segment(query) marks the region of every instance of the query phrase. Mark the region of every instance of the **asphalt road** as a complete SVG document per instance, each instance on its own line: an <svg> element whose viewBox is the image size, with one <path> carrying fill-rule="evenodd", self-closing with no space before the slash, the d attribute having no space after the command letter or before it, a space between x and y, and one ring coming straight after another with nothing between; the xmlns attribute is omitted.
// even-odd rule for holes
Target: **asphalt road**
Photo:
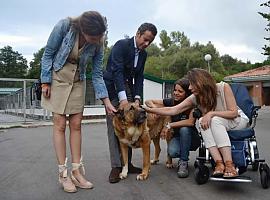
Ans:
<svg viewBox="0 0 270 200"><path fill-rule="evenodd" d="M198 199L202 200L233 199L243 200L262 199L270 199L270 189L262 189L260 182L259 172L248 171L244 175L251 176L253 183L231 183L210 181L203 185L197 185L193 175L194 169L193 165L197 152L191 152L190 168L190 177L183 179L176 178L176 169L166 169L165 165L166 153L166 147L165 142L162 142L162 151L159 164L151 168L151 173L149 179L145 181L136 181L136 175L129 175L127 179L115 184L108 183L108 175L110 171L110 164L106 131L106 124L102 123L91 124L83 125L83 149L87 176L94 184L95 188L91 190L86 190L80 189L76 194L69 194L64 192L57 183L57 166L52 143L52 127L50 126L35 128L17 128L4 130L0 130L0 200L41 200L76 199L119 200L123 199L134 200L138 199L157 200L168 200L173 199L194 200ZM270 136L269 132L270 128L270 109L267 107L261 110L256 128L256 133L260 154L270 165ZM141 149L135 149L133 157L133 163L138 166L141 166Z"/></svg>

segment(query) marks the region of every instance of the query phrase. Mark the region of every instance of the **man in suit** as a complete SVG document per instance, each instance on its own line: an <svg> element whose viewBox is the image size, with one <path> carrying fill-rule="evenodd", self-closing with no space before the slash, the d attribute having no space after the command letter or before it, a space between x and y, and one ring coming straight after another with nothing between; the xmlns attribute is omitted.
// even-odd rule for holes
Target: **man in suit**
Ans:
<svg viewBox="0 0 270 200"><path fill-rule="evenodd" d="M115 107L123 108L128 102L134 102L140 104L143 93L144 67L147 56L145 49L149 46L154 39L157 33L156 27L150 23L143 23L138 29L136 34L134 37L117 41L111 51L104 74L104 79L109 95L110 100ZM111 163L111 171L109 177L109 183L116 183L120 181L119 173L120 175L122 167L121 157L119 143L118 139L114 132L114 128L112 122L112 116L107 114L106 116L107 122L107 129ZM141 169L136 167L131 164L131 159L132 151L129 147L129 162L128 173L141 173Z"/></svg>

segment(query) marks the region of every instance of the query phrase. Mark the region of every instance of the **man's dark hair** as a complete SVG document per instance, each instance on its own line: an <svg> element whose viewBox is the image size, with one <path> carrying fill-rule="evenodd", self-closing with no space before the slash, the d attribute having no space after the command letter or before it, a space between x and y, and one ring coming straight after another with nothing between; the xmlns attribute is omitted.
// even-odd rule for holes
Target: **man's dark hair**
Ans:
<svg viewBox="0 0 270 200"><path fill-rule="evenodd" d="M137 32L141 35L146 31L150 31L153 35L154 36L158 35L157 34L157 30L156 26L150 23L144 23L138 28Z"/></svg>

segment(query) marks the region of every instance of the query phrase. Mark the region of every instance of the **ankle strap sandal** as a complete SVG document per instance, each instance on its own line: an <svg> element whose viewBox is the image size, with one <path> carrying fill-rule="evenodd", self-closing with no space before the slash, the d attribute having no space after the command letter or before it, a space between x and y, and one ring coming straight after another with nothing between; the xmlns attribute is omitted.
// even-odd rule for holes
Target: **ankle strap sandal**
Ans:
<svg viewBox="0 0 270 200"><path fill-rule="evenodd" d="M75 186L85 189L89 189L93 188L93 184L85 179L84 177L85 173L85 170L83 160L81 155L80 163L72 163L71 179L72 181L75 185ZM73 172L76 170L79 170L79 174Z"/></svg>
<svg viewBox="0 0 270 200"><path fill-rule="evenodd" d="M225 171L223 177L226 178L234 178L238 176L238 171L237 171L233 162L234 161L226 161L225 164Z"/></svg>
<svg viewBox="0 0 270 200"><path fill-rule="evenodd" d="M223 161L221 160L216 160L215 163L216 165L214 171L212 175L214 177L221 177L223 176L225 167Z"/></svg>
<svg viewBox="0 0 270 200"><path fill-rule="evenodd" d="M77 190L75 186L68 175L67 164L67 159L66 157L65 162L63 165L58 165L59 173L59 182L62 186L64 190L65 191L70 193L77 192Z"/></svg>
<svg viewBox="0 0 270 200"><path fill-rule="evenodd" d="M69 159L65 158L65 163L62 165L58 165L59 177L61 176L63 178L67 178L68 173L67 172L67 160Z"/></svg>
<svg viewBox="0 0 270 200"><path fill-rule="evenodd" d="M79 172L83 174L81 175L85 175L85 170L83 161L83 157L81 155L80 162L81 163L72 163L72 171L79 169L81 171Z"/></svg>

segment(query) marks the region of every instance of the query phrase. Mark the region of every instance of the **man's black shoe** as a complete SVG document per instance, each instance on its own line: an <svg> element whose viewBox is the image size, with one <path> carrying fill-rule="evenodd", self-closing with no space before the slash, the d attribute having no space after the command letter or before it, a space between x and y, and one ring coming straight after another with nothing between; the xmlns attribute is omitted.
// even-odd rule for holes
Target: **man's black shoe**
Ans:
<svg viewBox="0 0 270 200"><path fill-rule="evenodd" d="M131 164L129 164L128 169L128 173L133 174L138 174L142 173L142 169L134 166Z"/></svg>
<svg viewBox="0 0 270 200"><path fill-rule="evenodd" d="M121 174L122 168L120 167L114 167L116 168L112 168L109 176L109 182L112 183L116 183L120 181L121 180L119 176L120 172Z"/></svg>

